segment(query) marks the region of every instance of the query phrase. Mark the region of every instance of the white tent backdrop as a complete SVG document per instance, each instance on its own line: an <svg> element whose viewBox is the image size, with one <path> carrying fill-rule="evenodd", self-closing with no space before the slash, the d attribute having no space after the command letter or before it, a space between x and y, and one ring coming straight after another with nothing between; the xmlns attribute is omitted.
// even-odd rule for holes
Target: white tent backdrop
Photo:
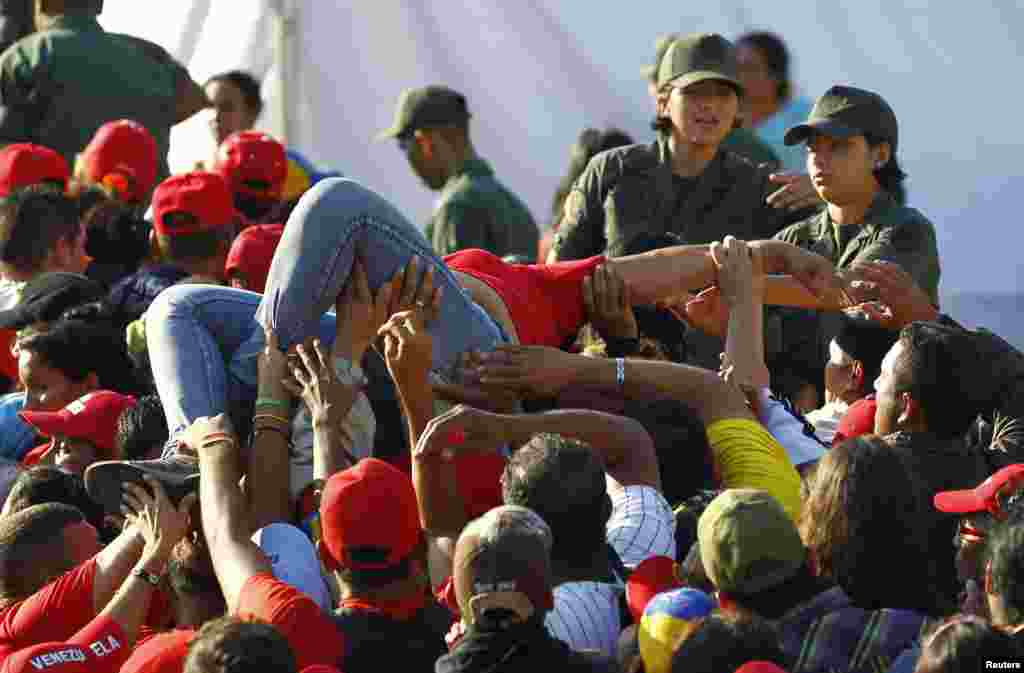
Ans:
<svg viewBox="0 0 1024 673"><path fill-rule="evenodd" d="M416 178L393 143L373 141L375 133L389 124L401 88L442 82L467 94L473 114L473 136L479 152L493 164L499 177L526 200L538 221L547 223L551 193L568 161L568 148L584 125L616 125L647 142L651 109L639 72L652 57L654 37L663 32L718 31L731 37L754 27L782 32L794 53L796 82L803 93L813 98L837 81L876 90L891 102L901 123L899 157L909 175L910 202L936 222L942 259L944 307L968 323L987 325L1024 344L1014 298L1024 283L1024 265L1019 261L1024 235L1014 206L1024 192L1024 136L1018 123L1024 92L1009 83L1024 67L1016 39L1024 29L1024 8L999 0L960 3L878 0L771 3L737 1L699 4L699 11L679 2L645 0L629 3L596 3L591 0L351 0L345 3L326 0L196 0L162 3L108 0L101 21L110 30L133 33L157 41L188 65L196 80L239 66L264 77L268 108L260 123L318 162L341 171L388 196L416 222L425 221L434 197ZM202 115L175 130L171 166L183 169L212 150ZM294 19L286 79L288 129L278 114L279 70L275 52L275 17L283 11Z"/></svg>

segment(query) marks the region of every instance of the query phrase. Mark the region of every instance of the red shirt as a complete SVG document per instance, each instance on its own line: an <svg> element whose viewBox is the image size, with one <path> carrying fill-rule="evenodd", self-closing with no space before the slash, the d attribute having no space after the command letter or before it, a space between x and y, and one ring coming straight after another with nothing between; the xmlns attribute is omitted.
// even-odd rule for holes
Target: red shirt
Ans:
<svg viewBox="0 0 1024 673"><path fill-rule="evenodd" d="M47 585L25 600L15 603L0 611L0 658L15 651L42 643L62 643L68 641L96 617L93 601L93 585L96 572L96 559L90 559Z"/></svg>
<svg viewBox="0 0 1024 673"><path fill-rule="evenodd" d="M93 620L66 642L53 642L34 645L9 654L0 668L0 673L33 673L40 670L51 671L55 673L117 673L131 650L126 646L127 638L119 625L109 617L103 616Z"/></svg>
<svg viewBox="0 0 1024 673"><path fill-rule="evenodd" d="M195 631L191 629L179 629L156 634L138 642L136 648L121 668L121 673L181 673L187 653L189 644L195 635Z"/></svg>
<svg viewBox="0 0 1024 673"><path fill-rule="evenodd" d="M498 294L504 303L517 330L520 343L524 345L543 345L560 348L574 336L587 319L583 297L582 280L593 273L594 269L605 261L605 256L600 256L548 265L523 265L509 264L489 252L477 249L468 249L446 256L444 260L450 269L469 275L486 284Z"/></svg>
<svg viewBox="0 0 1024 673"><path fill-rule="evenodd" d="M334 623L313 600L305 594L268 573L262 573L249 578L242 588L235 613L242 619L255 618L271 624L284 635L295 654L298 670L316 664L336 666L345 653L342 635Z"/></svg>

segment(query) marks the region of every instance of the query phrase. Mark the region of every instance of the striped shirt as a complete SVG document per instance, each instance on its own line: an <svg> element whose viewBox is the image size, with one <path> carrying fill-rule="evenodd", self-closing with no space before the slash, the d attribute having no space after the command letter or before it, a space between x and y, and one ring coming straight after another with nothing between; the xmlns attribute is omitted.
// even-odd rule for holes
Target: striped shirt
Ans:
<svg viewBox="0 0 1024 673"><path fill-rule="evenodd" d="M613 657L621 630L620 599L625 586L621 583L583 581L559 584L554 590L554 608L546 617L546 626L554 637L565 642L576 651L591 650ZM629 486L611 492L612 513L606 527L606 539L627 568L631 569L650 556L663 555L675 558L675 520L669 504L658 490L649 486Z"/></svg>

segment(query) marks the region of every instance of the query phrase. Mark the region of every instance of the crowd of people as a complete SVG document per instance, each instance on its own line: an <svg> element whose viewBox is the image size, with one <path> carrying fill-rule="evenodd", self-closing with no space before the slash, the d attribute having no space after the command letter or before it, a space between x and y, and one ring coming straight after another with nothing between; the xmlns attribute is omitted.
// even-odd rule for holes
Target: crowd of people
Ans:
<svg viewBox="0 0 1024 673"><path fill-rule="evenodd" d="M837 83L812 102L795 94L786 44L772 33L665 35L644 73L654 108L654 142L639 145L617 128L582 131L542 226L472 145L470 101L439 84L404 91L386 131L437 199L424 231L369 186L321 170L257 126L262 106L259 81L236 69L199 84L160 46L101 28L102 0L36 0L3 4L0 65L0 655L0 672L312 673L393 670L482 673L542 670L638 673L931 673L1018 668L1024 663L1024 433L1024 356L992 332L964 328L938 307L940 265L933 223L905 202L896 113L877 92ZM185 173L170 175L166 161L170 127L208 108L217 151Z"/></svg>

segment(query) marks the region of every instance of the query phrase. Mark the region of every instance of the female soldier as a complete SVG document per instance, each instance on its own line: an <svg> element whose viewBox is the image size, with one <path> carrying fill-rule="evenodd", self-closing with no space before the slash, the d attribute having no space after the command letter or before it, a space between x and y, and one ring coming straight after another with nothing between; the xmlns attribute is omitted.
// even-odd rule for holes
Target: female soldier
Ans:
<svg viewBox="0 0 1024 673"><path fill-rule="evenodd" d="M817 203L806 178L792 182L769 204L765 199L775 188L769 167L758 167L719 146L736 124L742 87L738 81L734 46L718 34L695 34L675 40L663 57L658 69L657 141L650 146L638 145L615 149L594 158L566 200L563 219L548 261L580 259L603 253L618 257L635 236L674 233L690 244L708 243L730 234L750 240L772 235L787 222L798 220L785 209Z"/></svg>

